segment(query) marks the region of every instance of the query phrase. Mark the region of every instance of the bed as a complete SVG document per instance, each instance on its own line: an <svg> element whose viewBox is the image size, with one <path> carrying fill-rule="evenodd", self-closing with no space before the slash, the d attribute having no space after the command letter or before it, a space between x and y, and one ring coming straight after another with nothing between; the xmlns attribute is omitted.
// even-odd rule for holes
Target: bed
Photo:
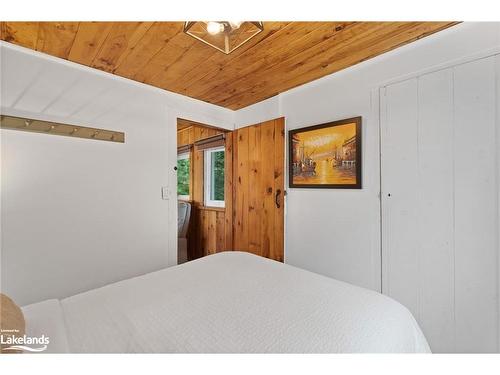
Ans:
<svg viewBox="0 0 500 375"><path fill-rule="evenodd" d="M248 253L234 251L219 253L180 265L119 282L60 300L50 300L23 307L28 334L47 334L51 340L47 352L99 353L283 353L430 352L427 342L411 313L399 303L378 293Z"/></svg>

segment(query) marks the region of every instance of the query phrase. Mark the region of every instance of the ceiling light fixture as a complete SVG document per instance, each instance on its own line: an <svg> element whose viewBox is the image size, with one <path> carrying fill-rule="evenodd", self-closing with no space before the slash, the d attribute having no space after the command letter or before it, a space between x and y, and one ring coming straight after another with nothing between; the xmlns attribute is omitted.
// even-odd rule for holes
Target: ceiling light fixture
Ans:
<svg viewBox="0 0 500 375"><path fill-rule="evenodd" d="M184 26L184 32L189 35L214 48L226 54L230 53L248 41L263 30L263 22L243 21L187 21Z"/></svg>
<svg viewBox="0 0 500 375"><path fill-rule="evenodd" d="M207 22L206 27L207 30L209 34L214 35L224 31L224 26L222 23L216 22Z"/></svg>
<svg viewBox="0 0 500 375"><path fill-rule="evenodd" d="M238 21L228 21L230 25L233 29L238 29L241 25L244 22Z"/></svg>

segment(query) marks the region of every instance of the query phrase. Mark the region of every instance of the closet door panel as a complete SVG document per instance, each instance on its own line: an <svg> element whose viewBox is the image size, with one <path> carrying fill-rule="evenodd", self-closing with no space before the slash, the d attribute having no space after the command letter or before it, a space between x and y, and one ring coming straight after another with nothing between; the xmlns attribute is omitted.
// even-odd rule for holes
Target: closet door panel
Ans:
<svg viewBox="0 0 500 375"><path fill-rule="evenodd" d="M497 240L498 222L497 209L498 187L496 179L495 85L495 58L491 57L459 66L454 68L455 130L455 234L456 318L457 351L462 352L484 352L497 350L498 317L497 284L498 255Z"/></svg>
<svg viewBox="0 0 500 375"><path fill-rule="evenodd" d="M418 191L417 187L418 179L417 168L418 164L417 145L417 80L413 79L386 87L385 96L385 120L382 127L382 146L381 150L382 166L382 209L383 231L382 235L383 243L383 274L382 287L384 293L399 301L412 311L413 315L418 315L419 296L418 291L419 280L418 267L418 234L416 230L418 215Z"/></svg>
<svg viewBox="0 0 500 375"><path fill-rule="evenodd" d="M417 222L418 240L419 293L420 299L419 323L430 344L433 351L442 352L451 351L454 346L454 260L453 190L453 73L451 68L419 77L418 82L418 128L417 137L418 159L418 218Z"/></svg>
<svg viewBox="0 0 500 375"><path fill-rule="evenodd" d="M500 119L499 115L500 101L497 90L500 85L500 61L498 57L489 57L435 72L388 86L381 98L381 155L383 292L408 307L419 323L434 352L498 352L499 328L499 271L500 151Z"/></svg>

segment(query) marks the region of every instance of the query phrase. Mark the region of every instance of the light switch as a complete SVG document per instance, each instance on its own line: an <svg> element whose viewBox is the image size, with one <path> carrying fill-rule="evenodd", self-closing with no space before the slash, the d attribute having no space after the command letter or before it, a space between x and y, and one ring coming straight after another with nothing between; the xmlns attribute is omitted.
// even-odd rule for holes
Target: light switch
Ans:
<svg viewBox="0 0 500 375"><path fill-rule="evenodd" d="M164 200L168 200L169 198L169 191L168 187L164 186L163 186L161 190L162 192L162 199Z"/></svg>

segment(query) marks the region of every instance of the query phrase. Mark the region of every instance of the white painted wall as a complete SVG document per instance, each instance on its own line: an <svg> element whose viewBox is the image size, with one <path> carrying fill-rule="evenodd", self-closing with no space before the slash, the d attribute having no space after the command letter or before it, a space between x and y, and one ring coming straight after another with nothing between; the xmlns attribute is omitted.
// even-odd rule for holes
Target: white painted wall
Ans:
<svg viewBox="0 0 500 375"><path fill-rule="evenodd" d="M1 130L1 291L10 295L21 305L54 297L60 298L122 279L176 264L177 226L176 175L173 169L176 159L176 117L182 117L226 128L233 129L233 112L222 108L161 90L2 42L0 46L1 113L124 131L126 135L126 144L120 144L7 130ZM161 199L161 186L170 186L170 201Z"/></svg>
<svg viewBox="0 0 500 375"><path fill-rule="evenodd" d="M271 119L277 118L281 112L281 108L280 105L282 96L278 95L262 101L250 106L235 111L235 120L236 122L235 127L237 128L258 123L267 121Z"/></svg>

